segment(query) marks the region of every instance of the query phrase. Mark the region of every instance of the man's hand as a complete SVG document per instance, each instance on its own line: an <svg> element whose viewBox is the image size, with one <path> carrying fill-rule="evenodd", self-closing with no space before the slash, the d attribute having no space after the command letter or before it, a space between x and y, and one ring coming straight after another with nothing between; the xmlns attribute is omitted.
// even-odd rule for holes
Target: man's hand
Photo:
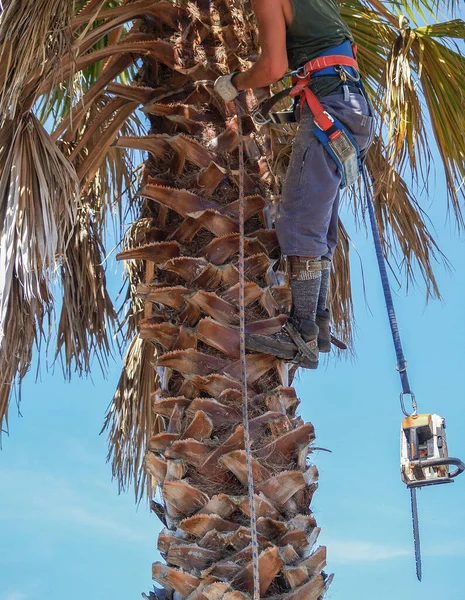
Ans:
<svg viewBox="0 0 465 600"><path fill-rule="evenodd" d="M231 102L237 97L239 93L237 89L234 85L232 81L233 77L238 74L235 72L228 75L221 76L215 81L214 88L218 94L222 97L225 102Z"/></svg>

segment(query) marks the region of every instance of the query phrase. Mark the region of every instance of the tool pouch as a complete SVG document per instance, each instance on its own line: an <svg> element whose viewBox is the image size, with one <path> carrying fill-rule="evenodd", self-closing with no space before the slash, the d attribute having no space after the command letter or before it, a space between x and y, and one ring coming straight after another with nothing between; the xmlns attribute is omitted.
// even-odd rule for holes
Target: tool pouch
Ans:
<svg viewBox="0 0 465 600"><path fill-rule="evenodd" d="M326 133L321 129L318 126L314 128L313 133L324 146L327 151L336 163L341 174L341 188L351 187L358 180L362 166L360 156L360 151L354 139L340 121L334 118L334 125L340 132L336 138L330 139Z"/></svg>
<svg viewBox="0 0 465 600"><path fill-rule="evenodd" d="M357 150L349 139L346 133L343 131L336 140L329 140L329 145L332 151L335 155L342 171L344 183L346 187L349 187L357 181L360 174Z"/></svg>

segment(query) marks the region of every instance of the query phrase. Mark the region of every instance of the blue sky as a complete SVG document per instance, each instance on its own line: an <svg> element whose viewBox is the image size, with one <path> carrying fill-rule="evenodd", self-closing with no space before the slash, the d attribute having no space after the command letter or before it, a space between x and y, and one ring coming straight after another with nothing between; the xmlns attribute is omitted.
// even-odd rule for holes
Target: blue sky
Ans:
<svg viewBox="0 0 465 600"><path fill-rule="evenodd" d="M423 490L419 496L425 582L419 584L415 578L408 493L400 480L398 458L401 414L398 402L400 386L394 366L395 362L371 240L363 231L356 233L351 217L344 217L363 260L368 306L363 296L358 257L352 253L357 326L357 357L340 362L332 358L316 372L304 372L297 383L302 415L316 426L318 445L332 450L332 454L318 452L314 458L320 472L320 486L312 505L322 531L320 542L328 545L329 569L336 575L328 597L333 600L404 600L464 600L465 520L463 516L465 476L449 486ZM64 384L59 373L44 375L37 384L32 372L24 383L21 419L11 409L10 436L3 439L0 467L0 600L129 600L151 587L151 563L158 559L155 544L160 525L144 503L136 510L131 493L118 496L116 483L112 483L110 468L105 462L105 437L97 435L118 378L120 363L116 361L106 381L96 372L93 380ZM438 182L431 213L442 247L454 265L453 275L437 269L444 300L425 306L423 290L418 289L407 298L397 290L395 297L412 386L422 411L438 412L447 418L450 453L464 458L464 331L463 306L465 291L465 247L446 220L444 189ZM115 290L119 279L114 275Z"/></svg>

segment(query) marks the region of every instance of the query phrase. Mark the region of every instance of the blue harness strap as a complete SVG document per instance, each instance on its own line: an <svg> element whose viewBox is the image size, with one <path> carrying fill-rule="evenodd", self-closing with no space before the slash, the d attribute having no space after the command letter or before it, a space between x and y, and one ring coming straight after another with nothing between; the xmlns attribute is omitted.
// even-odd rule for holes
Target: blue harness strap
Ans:
<svg viewBox="0 0 465 600"><path fill-rule="evenodd" d="M354 53L352 43L350 40L345 40L344 42L336 46L334 46L325 51L321 52L318 57L338 55L346 56L350 58L354 58ZM312 78L322 76L335 75L339 75L339 73L335 67L328 67L323 69L322 69L312 75ZM359 78L356 70L351 67L346 67L347 72L354 78Z"/></svg>
<svg viewBox="0 0 465 600"><path fill-rule="evenodd" d="M414 395L411 389L407 372L407 362L405 358L401 341L393 299L386 266L386 262L383 254L381 240L374 210L374 206L368 182L366 168L362 166L362 174L365 190L366 205L368 210L377 259L383 290L386 307L394 346L397 360L396 370L398 370L401 382L402 390L400 397L402 410L407 417L411 415L405 410L404 401L404 395L409 395L411 398L413 414L417 414L417 406Z"/></svg>

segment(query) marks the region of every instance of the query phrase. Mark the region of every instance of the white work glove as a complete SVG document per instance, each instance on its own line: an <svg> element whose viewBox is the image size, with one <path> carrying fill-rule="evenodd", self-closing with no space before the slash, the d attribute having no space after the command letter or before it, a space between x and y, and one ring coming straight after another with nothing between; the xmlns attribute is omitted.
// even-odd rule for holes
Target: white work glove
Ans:
<svg viewBox="0 0 465 600"><path fill-rule="evenodd" d="M237 70L236 72L227 75L221 76L215 81L214 88L218 94L222 97L225 102L231 102L237 97L239 93L232 81L233 77L238 74Z"/></svg>

